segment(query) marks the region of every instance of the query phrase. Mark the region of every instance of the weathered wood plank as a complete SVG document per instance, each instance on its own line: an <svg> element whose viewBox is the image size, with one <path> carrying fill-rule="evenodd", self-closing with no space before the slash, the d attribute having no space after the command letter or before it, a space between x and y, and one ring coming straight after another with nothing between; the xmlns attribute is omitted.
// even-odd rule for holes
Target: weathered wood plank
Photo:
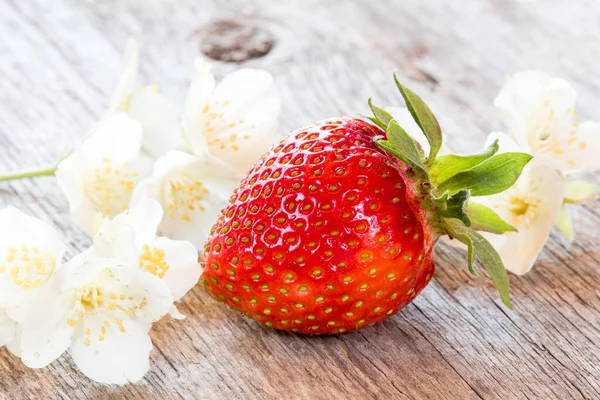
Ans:
<svg viewBox="0 0 600 400"><path fill-rule="evenodd" d="M129 34L142 42L142 76L182 102L189 78L192 60L198 55L205 24L221 19L233 19L271 31L276 43L268 55L243 64L269 69L276 77L284 101L283 130L334 115L366 112L365 98L373 94L380 104L400 102L389 75L395 69L430 102L456 149L470 150L481 144L487 131L503 128L491 104L507 73L534 66L572 80L580 94L579 116L599 119L596 108L600 77L595 61L600 55L597 27L600 22L600 5L591 0L581 2L497 0L477 1L307 1L281 2L267 0L250 4L242 1L146 1L0 0L0 170L52 163L101 114L118 73L122 48ZM471 278L463 266L463 254L447 248L438 248L438 270L432 284L410 307L382 324L346 336L306 338L265 329L212 301L200 287L192 290L180 307L189 317L183 322L166 319L155 325L151 371L141 384L117 388L96 385L77 372L67 356L43 370L29 370L5 351L0 351L0 398L228 398L310 398L489 399L600 398L600 283L597 209L585 207L577 218L578 242L571 246L555 234L534 271L525 277L510 277L515 311L505 310L486 276ZM0 184L0 204L14 204L57 225L69 242L71 255L89 246L89 240L69 221L66 202L51 178ZM222 76L235 65L215 63L215 71Z"/></svg>

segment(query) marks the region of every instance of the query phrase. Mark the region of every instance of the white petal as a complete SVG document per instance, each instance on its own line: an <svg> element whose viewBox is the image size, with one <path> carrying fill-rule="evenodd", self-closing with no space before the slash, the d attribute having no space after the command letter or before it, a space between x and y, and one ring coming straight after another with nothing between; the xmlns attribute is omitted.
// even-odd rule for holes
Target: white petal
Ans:
<svg viewBox="0 0 600 400"><path fill-rule="evenodd" d="M172 318L177 320L181 320L185 319L185 315L184 315L180 313L175 305L174 304L169 314Z"/></svg>
<svg viewBox="0 0 600 400"><path fill-rule="evenodd" d="M154 174L140 183L135 190L131 204L136 204L146 198L152 198L158 200L166 211L159 229L162 234L173 239L190 241L195 247L202 247L221 210L226 204L233 191L240 179L239 175L228 166L210 156L200 159L182 152L173 151L156 161Z"/></svg>
<svg viewBox="0 0 600 400"><path fill-rule="evenodd" d="M124 112L120 112L107 117L91 136L85 140L81 146L83 153L88 159L88 164L96 165L102 163L105 158L109 157L115 162L125 162L137 157L141 148L142 138L142 129L141 124Z"/></svg>
<svg viewBox="0 0 600 400"><path fill-rule="evenodd" d="M194 64L194 72L185 102L183 115L184 119L193 122L198 114L202 112L202 110L208 102L215 88L215 81L214 77L210 71L210 64L207 63L200 59L197 59Z"/></svg>
<svg viewBox="0 0 600 400"><path fill-rule="evenodd" d="M139 52L137 42L131 38L128 41L123 63L123 71L121 76L120 76L118 84L110 99L110 104L109 108L112 110L116 110L124 106L133 91L137 78L139 66Z"/></svg>
<svg viewBox="0 0 600 400"><path fill-rule="evenodd" d="M164 251L164 260L166 268L154 265L146 258L144 269L162 278L169 288L173 296L174 300L178 300L197 284L202 271L198 261L198 251L190 242L171 240L162 236L154 241L142 257L144 260L144 255L152 254L155 248Z"/></svg>
<svg viewBox="0 0 600 400"><path fill-rule="evenodd" d="M62 264L62 259L66 248L55 229L48 224L38 219L28 216L12 206L0 210L0 259L3 263L0 267L0 308L11 308L25 306L32 298L38 289L49 280L52 275Z"/></svg>
<svg viewBox="0 0 600 400"><path fill-rule="evenodd" d="M21 358L21 325L17 323L14 330L14 335L11 341L6 344L6 348L8 349L10 353L19 358Z"/></svg>
<svg viewBox="0 0 600 400"><path fill-rule="evenodd" d="M134 315L137 320L150 323L159 320L169 312L173 303L173 298L166 284L160 279L139 269L123 266L121 267L110 269L116 280L106 289L114 288L115 293L120 293L129 298L132 297L134 302L140 303L137 299L142 299L141 304L144 306L138 306L134 311Z"/></svg>
<svg viewBox="0 0 600 400"><path fill-rule="evenodd" d="M584 172L592 172L600 170L600 133L600 123L592 122L584 122L578 128L572 127L565 136L557 140L556 149L552 151L552 156L561 162L561 171L565 173Z"/></svg>
<svg viewBox="0 0 600 400"><path fill-rule="evenodd" d="M499 253L503 260L506 268L513 273L521 275L529 271L546 243L551 230L558 218L563 202L565 187L564 181L551 166L534 159L530 163L517 183L517 189L522 193L532 193L539 202L534 216L529 223L507 219L506 221L516 226L519 231L515 233L509 233L503 246L499 249Z"/></svg>
<svg viewBox="0 0 600 400"><path fill-rule="evenodd" d="M243 116L250 116L251 110L260 112L264 114L261 119L266 118L270 120L276 119L280 109L280 102L278 94L275 88L271 74L264 70L252 69L240 69L225 77L216 87L212 98L213 102L219 102L223 103L229 101L226 111L232 115Z"/></svg>
<svg viewBox="0 0 600 400"><path fill-rule="evenodd" d="M71 343L71 337L74 331L74 327L68 323L75 319L74 300L70 295L60 292L60 282L59 278L53 278L51 282L41 290L25 321L20 325L21 331L21 359L28 367L35 368L44 367L61 356Z"/></svg>
<svg viewBox="0 0 600 400"><path fill-rule="evenodd" d="M238 174L245 175L254 165L260 158L266 152L283 138L278 135L276 123L267 121L265 122L256 122L252 124L253 128L244 128L227 130L222 133L220 142L214 142L208 141L210 151L218 158L234 168Z"/></svg>
<svg viewBox="0 0 600 400"><path fill-rule="evenodd" d="M8 344L12 341L15 336L16 328L17 325L16 322L6 316L2 310L0 310L0 347Z"/></svg>
<svg viewBox="0 0 600 400"><path fill-rule="evenodd" d="M169 150L174 149L181 145L182 139L181 128L179 122L177 109L170 99L160 93L153 87L147 87L134 92L130 101L129 115L141 124L143 133L142 146L152 157L157 158Z"/></svg>
<svg viewBox="0 0 600 400"><path fill-rule="evenodd" d="M96 314L87 318L78 330L71 348L71 355L78 368L87 376L97 382L108 384L115 384L122 385L130 382L134 383L142 379L149 369L149 355L153 345L148 335L149 324L140 322L126 317L122 318L122 323L118 326L114 324L106 329L105 322L111 317L101 314Z"/></svg>
<svg viewBox="0 0 600 400"><path fill-rule="evenodd" d="M509 152L522 152L527 153L528 149L520 146L512 137L502 132L493 132L488 135L485 146L490 146L494 141L498 140L499 149L497 153L498 154Z"/></svg>
<svg viewBox="0 0 600 400"><path fill-rule="evenodd" d="M524 71L514 75L501 90L494 103L505 119L511 133L521 146L530 148L534 153L541 141L549 135L562 135L571 124L574 110L575 98L575 93L571 86L565 80L551 77L543 72L535 71Z"/></svg>
<svg viewBox="0 0 600 400"><path fill-rule="evenodd" d="M139 252L145 244L152 242L155 238L158 227L163 216L163 211L161 205L155 200L149 199L145 199L126 211L118 215L111 220L106 218L100 228L97 235L94 240L94 250L96 254L103 257L107 257L130 261L136 264Z"/></svg>

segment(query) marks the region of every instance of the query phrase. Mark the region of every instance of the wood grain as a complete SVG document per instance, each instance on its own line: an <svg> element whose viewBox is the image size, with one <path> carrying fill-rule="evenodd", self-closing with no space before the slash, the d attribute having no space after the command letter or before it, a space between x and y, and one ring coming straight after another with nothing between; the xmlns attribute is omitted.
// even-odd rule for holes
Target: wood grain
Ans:
<svg viewBox="0 0 600 400"><path fill-rule="evenodd" d="M509 72L538 67L572 81L579 93L579 117L600 119L597 108L600 85L598 27L600 23L600 4L593 0L570 2L555 0L354 1L198 0L97 0L0 0L0 171L53 163L103 112L119 71L121 54L128 36L136 36L142 45L142 79L160 84L161 89L182 103L194 58L200 53L207 24L230 20L264 29L275 39L270 53L242 64L269 69L275 76L284 100L283 131L323 118L366 111L366 98L372 94L379 104L400 103L390 78L394 69L430 103L455 149L471 150L482 144L486 133L503 128L491 102ZM600 249L597 242L600 215L594 207L581 207L576 222L578 240L573 246L554 234L533 272L524 277L511 276L514 311L505 310L486 275L472 279L464 267L464 254L441 246L437 251L437 273L431 285L406 309L379 325L339 337L302 337L266 329L213 301L200 286L185 297L180 308L189 318L182 322L166 318L154 326L151 371L140 384L120 387L98 386L79 373L66 355L41 371L28 369L4 350L0 351L0 398L63 399L250 399L261 398L316 399L370 398L381 399L600 399ZM0 184L0 204L13 204L58 226L69 245L69 256L84 249L90 242L69 220L67 205L52 177ZM221 76L239 65L216 62L213 70Z"/></svg>

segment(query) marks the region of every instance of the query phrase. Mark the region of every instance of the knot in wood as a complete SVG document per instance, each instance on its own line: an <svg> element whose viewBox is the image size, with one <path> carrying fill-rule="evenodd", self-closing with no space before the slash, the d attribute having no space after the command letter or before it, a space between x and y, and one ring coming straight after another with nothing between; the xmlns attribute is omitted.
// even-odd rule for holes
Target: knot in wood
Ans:
<svg viewBox="0 0 600 400"><path fill-rule="evenodd" d="M231 62L241 62L262 57L269 53L274 45L275 41L271 33L259 27L231 20L220 20L209 24L202 29L202 37L200 45L201 52L210 58L218 61Z"/></svg>

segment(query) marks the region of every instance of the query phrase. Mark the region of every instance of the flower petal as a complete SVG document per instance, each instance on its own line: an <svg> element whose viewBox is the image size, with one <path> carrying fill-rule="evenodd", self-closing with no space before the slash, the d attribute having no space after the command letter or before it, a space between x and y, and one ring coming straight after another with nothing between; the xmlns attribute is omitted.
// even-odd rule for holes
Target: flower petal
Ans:
<svg viewBox="0 0 600 400"><path fill-rule="evenodd" d="M210 64L198 58L194 63L194 72L185 102L184 108L183 119L193 123L197 115L201 113L205 106L207 105L216 85L214 77L210 71Z"/></svg>
<svg viewBox="0 0 600 400"><path fill-rule="evenodd" d="M121 385L131 382L136 382L143 378L149 369L149 354L153 347L147 332L151 326L147 323L142 323L130 318L124 317L119 325L112 325L107 329L105 323L111 317L98 313L85 319L75 336L71 349L72 358L79 369L87 376L97 382L108 384L116 384Z"/></svg>
<svg viewBox="0 0 600 400"><path fill-rule="evenodd" d="M182 141L181 127L180 127L177 109L170 99L158 92L158 90L153 86L143 88L134 92L130 101L130 107L128 111L129 116L136 120L141 124L143 133L142 146L145 151L154 158L157 158L169 150L174 149L181 145Z"/></svg>
<svg viewBox="0 0 600 400"><path fill-rule="evenodd" d="M562 138L553 153L553 156L561 162L561 171L567 174L578 172L592 172L600 170L600 157L597 155L600 154L600 123L587 121L583 123L578 127L573 127L569 130L569 134Z"/></svg>
<svg viewBox="0 0 600 400"><path fill-rule="evenodd" d="M137 265L139 252L145 244L150 243L155 239L157 230L163 215L163 211L161 205L155 200L149 199L145 199L126 211L118 215L112 219L105 219L102 224L94 241L94 252L99 256L113 258L130 261Z"/></svg>
<svg viewBox="0 0 600 400"><path fill-rule="evenodd" d="M568 133L573 118L575 99L575 93L572 87L565 80L558 78L553 78L547 74L537 71L523 71L512 76L495 99L494 104L505 119L511 134L521 146L530 148L536 154L538 148L550 135L559 136Z"/></svg>
<svg viewBox="0 0 600 400"><path fill-rule="evenodd" d="M209 156L200 159L186 153L175 151L171 151L156 161L154 174L140 183L136 188L132 200L132 204L136 204L144 199L149 198L158 200L165 211L159 230L165 236L178 240L187 240L197 247L202 246L207 238L210 230L240 179L239 175L227 165Z"/></svg>
<svg viewBox="0 0 600 400"><path fill-rule="evenodd" d="M4 312L0 310L0 347L8 344L12 341L15 336L16 328L17 325L16 322L6 316Z"/></svg>
<svg viewBox="0 0 600 400"><path fill-rule="evenodd" d="M51 282L41 290L26 319L20 326L21 332L21 358L25 365L31 368L41 368L54 361L64 353L71 343L71 337L74 331L73 321L75 316L74 299L70 295L60 292L60 282L58 278L53 278Z"/></svg>
<svg viewBox="0 0 600 400"><path fill-rule="evenodd" d="M130 38L128 41L123 63L123 71L119 79L118 85L111 96L109 106L110 110L114 111L123 107L132 93L137 79L139 64L139 55L138 44L134 39Z"/></svg>
<svg viewBox="0 0 600 400"><path fill-rule="evenodd" d="M564 180L560 177L552 167L540 161L533 159L517 182L515 190L522 196L530 196L537 200L534 206L535 210L531 217L520 219L506 220L515 226L520 231L513 233L508 233L506 242L498 249L506 268L513 273L521 275L529 271L543 248L558 217L563 203L565 188ZM504 206L508 208L520 208L519 204L509 200Z"/></svg>
<svg viewBox="0 0 600 400"><path fill-rule="evenodd" d="M52 275L62 264L62 259L66 249L57 232L52 226L38 219L28 216L12 206L0 210L0 260L4 261L0 268L0 308L24 307L35 295L38 289L49 280Z"/></svg>
<svg viewBox="0 0 600 400"><path fill-rule="evenodd" d="M198 251L191 243L184 241L171 240L165 237L162 237L155 240L150 247L147 253L151 253L154 249L158 249L164 252L164 261L167 266L166 271L162 268L151 267L149 271L162 278L169 288L175 300L179 300L181 298L198 283L202 270L198 262Z"/></svg>

